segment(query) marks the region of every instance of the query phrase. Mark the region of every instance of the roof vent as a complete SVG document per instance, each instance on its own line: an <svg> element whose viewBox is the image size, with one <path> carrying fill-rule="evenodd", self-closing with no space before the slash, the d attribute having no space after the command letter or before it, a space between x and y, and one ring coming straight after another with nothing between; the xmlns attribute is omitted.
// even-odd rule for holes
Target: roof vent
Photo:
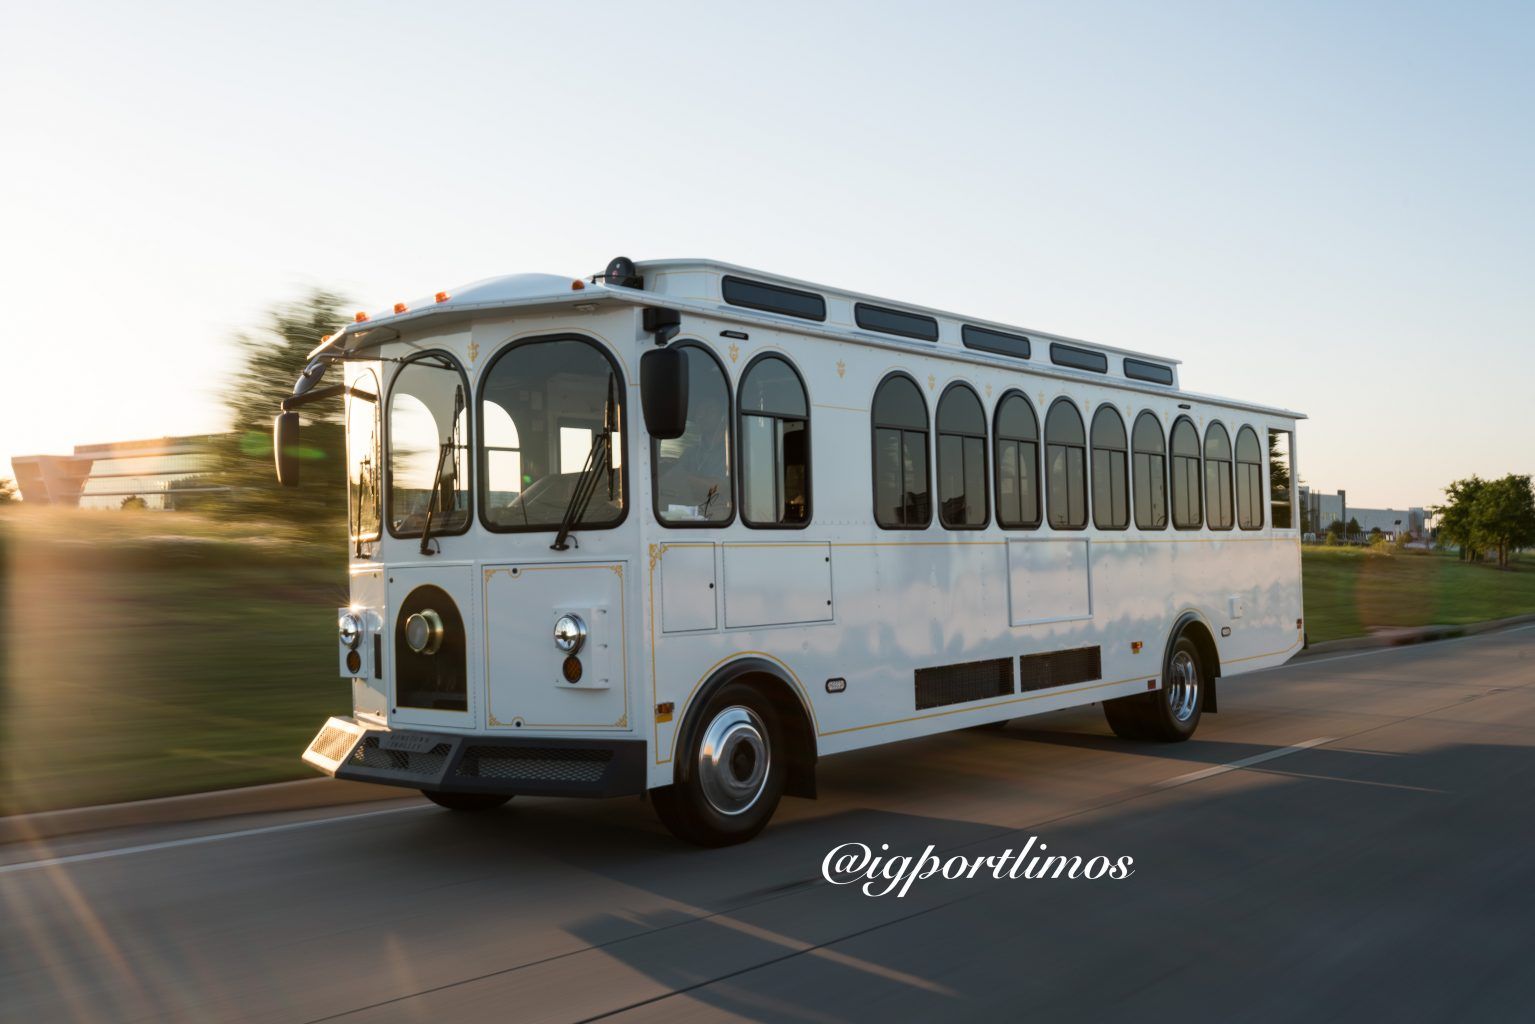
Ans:
<svg viewBox="0 0 1535 1024"><path fill-rule="evenodd" d="M644 279L639 275L633 261L627 257L619 256L610 261L603 275L603 281L604 285L630 288L642 288Z"/></svg>

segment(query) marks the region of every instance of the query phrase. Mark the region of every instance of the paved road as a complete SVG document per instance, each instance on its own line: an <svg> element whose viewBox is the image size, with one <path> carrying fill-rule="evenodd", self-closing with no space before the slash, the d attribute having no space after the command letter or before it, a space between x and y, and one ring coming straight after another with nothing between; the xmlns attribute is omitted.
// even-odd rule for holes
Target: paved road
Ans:
<svg viewBox="0 0 1535 1024"><path fill-rule="evenodd" d="M1016 722L1004 731L954 734L831 759L823 764L821 801L786 800L774 825L752 845L714 852L678 846L639 801L520 800L488 817L451 816L415 800L320 812L88 837L43 848L0 847L0 1021L570 1021L612 1016L625 1021L1059 1019L1437 1019L1532 1020L1535 1004L1535 628L1443 643L1307 661L1231 683L1194 741L1173 747L1115 741L1094 708ZM821 859L836 843L890 844L893 854L997 855L1034 837L1057 853L1134 857L1128 880L925 879L903 897L872 898L819 880Z"/></svg>

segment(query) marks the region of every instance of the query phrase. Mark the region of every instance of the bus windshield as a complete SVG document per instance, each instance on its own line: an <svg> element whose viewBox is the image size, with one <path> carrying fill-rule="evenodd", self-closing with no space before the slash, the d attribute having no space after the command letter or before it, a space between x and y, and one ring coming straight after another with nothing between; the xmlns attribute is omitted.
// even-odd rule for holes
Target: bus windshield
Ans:
<svg viewBox="0 0 1535 1024"><path fill-rule="evenodd" d="M609 358L594 344L574 337L515 344L488 369L481 399L482 472L480 490L485 522L494 530L560 529L593 446L607 425L611 442L595 470L595 489L573 527L611 527L623 518L625 498L622 468L623 438L623 382ZM616 410L617 420L608 424L609 410Z"/></svg>

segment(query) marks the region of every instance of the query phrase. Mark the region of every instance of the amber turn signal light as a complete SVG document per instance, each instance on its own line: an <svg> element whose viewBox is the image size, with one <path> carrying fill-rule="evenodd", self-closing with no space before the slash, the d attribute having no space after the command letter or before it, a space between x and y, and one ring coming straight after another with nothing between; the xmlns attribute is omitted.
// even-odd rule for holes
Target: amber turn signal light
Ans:
<svg viewBox="0 0 1535 1024"><path fill-rule="evenodd" d="M565 658L562 665L563 676L568 683L578 683L582 677L583 669L579 658L573 655Z"/></svg>

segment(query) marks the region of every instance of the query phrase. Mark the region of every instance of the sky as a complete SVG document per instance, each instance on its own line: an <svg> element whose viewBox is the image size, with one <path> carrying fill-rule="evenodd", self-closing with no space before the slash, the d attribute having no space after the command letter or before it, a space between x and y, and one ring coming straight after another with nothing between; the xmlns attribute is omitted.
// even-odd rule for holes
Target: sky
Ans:
<svg viewBox="0 0 1535 1024"><path fill-rule="evenodd" d="M0 379L0 477L11 455L68 451L74 444L220 429L235 334L259 326L264 310L319 285L370 310L498 273L597 273L610 258L711 257L905 301L1182 359L1185 388L1304 411L1297 447L1303 480L1363 508L1433 504L1453 478L1535 470L1535 5L1480 3L603 3L0 3L0 298L6 311Z"/></svg>

